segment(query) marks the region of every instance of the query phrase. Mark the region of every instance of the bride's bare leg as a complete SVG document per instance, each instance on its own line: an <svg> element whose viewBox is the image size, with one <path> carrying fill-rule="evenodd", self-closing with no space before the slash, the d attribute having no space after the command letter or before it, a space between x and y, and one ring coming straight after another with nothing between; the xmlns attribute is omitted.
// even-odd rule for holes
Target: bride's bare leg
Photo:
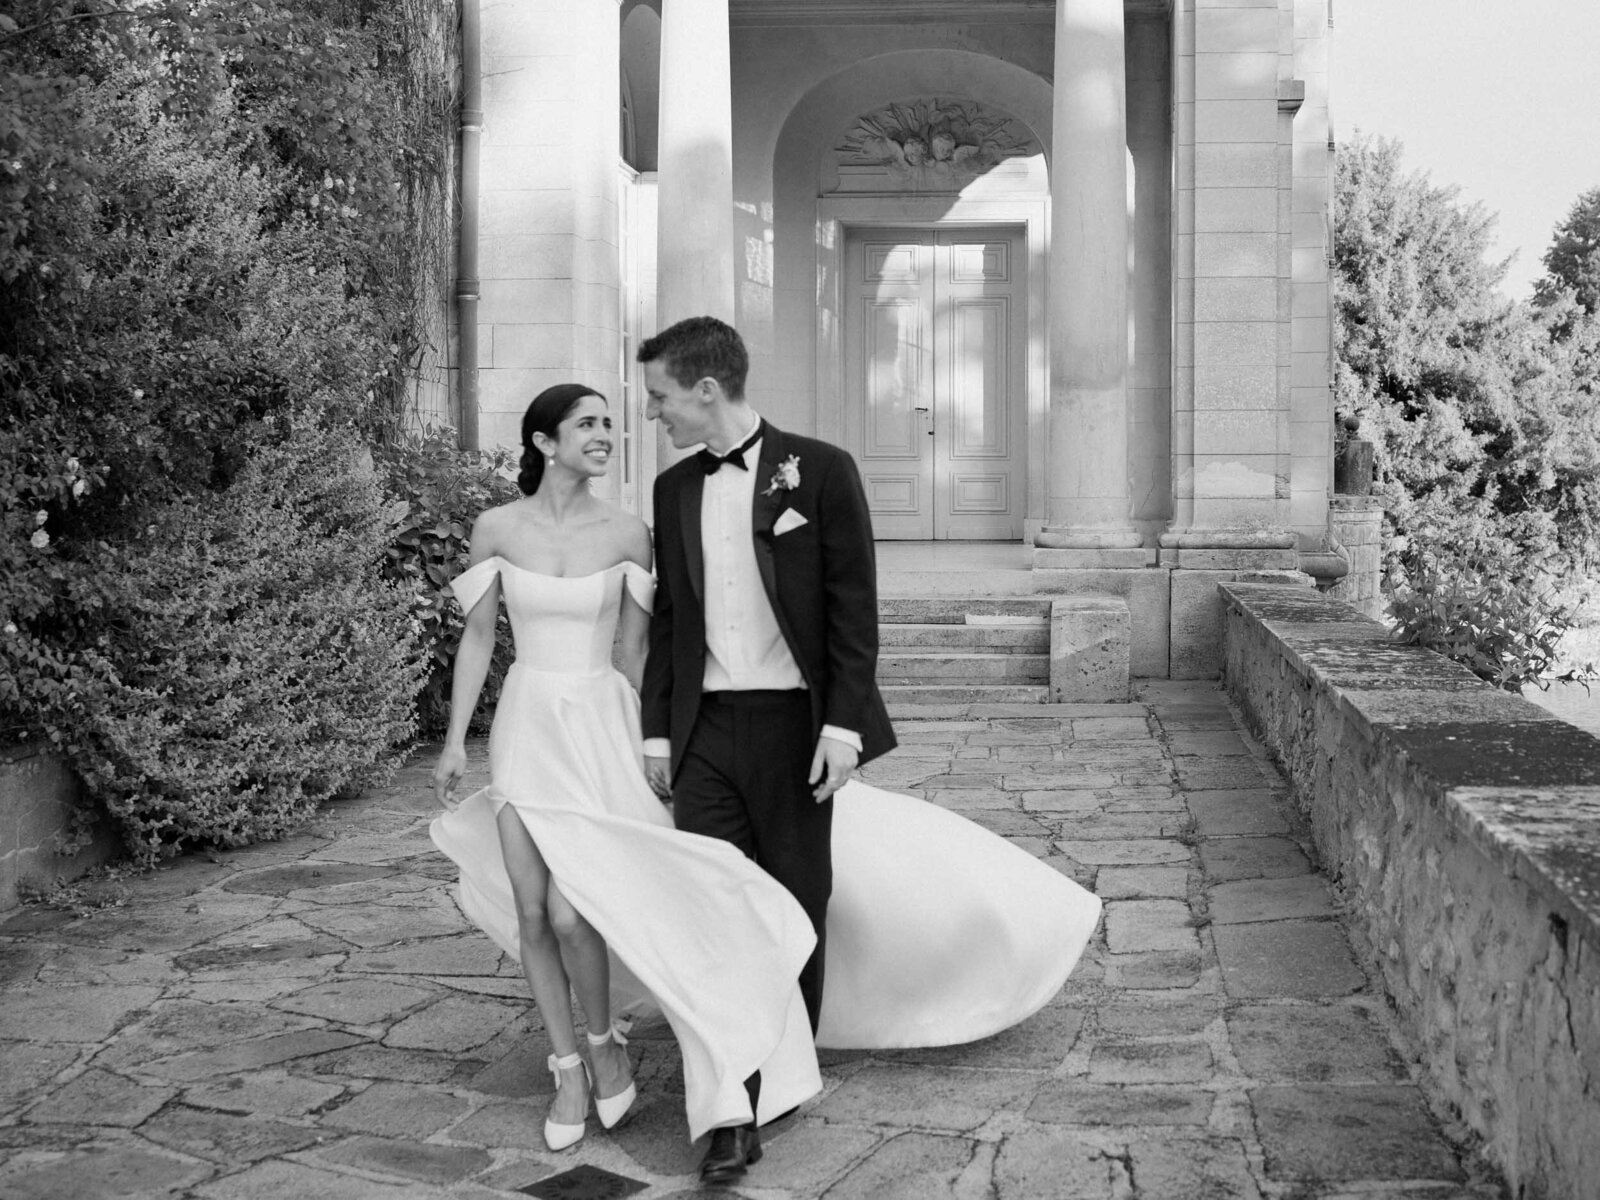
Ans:
<svg viewBox="0 0 1600 1200"><path fill-rule="evenodd" d="M519 918L519 945L522 968L557 1057L565 1057L577 1052L569 979L547 906L547 897L553 890L550 872L522 821L510 805L502 806L497 815L502 854L512 886ZM564 1125L582 1125L588 1106L588 1089L580 1066L560 1072L556 1097L550 1109L550 1119Z"/></svg>
<svg viewBox="0 0 1600 1200"><path fill-rule="evenodd" d="M597 1037L610 1029L609 960L605 941L565 898L552 879L547 896L547 908L551 925L561 947L562 957L587 1020L589 1032ZM596 1096L610 1097L624 1090L631 1079L631 1071L625 1048L613 1041L597 1045L591 1041L590 1048L595 1073Z"/></svg>

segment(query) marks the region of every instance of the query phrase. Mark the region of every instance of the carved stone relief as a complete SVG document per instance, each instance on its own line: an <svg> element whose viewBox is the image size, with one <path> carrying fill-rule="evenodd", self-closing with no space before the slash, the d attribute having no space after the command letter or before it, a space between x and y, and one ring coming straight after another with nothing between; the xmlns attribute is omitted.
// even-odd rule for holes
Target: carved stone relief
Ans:
<svg viewBox="0 0 1600 1200"><path fill-rule="evenodd" d="M946 101L933 99L894 103L857 119L833 151L839 175L838 191L874 190L955 191L1009 159L1029 157L1040 152L1039 144L1026 129L1009 116L989 109L974 101Z"/></svg>

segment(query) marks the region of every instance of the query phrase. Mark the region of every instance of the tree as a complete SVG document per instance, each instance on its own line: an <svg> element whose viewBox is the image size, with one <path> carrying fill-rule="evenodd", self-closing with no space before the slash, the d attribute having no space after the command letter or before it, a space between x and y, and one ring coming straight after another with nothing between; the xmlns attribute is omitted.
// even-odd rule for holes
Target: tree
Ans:
<svg viewBox="0 0 1600 1200"><path fill-rule="evenodd" d="M1561 311L1511 303L1497 291L1507 265L1488 258L1494 218L1479 205L1462 203L1456 188L1435 186L1424 173L1405 170L1399 143L1360 135L1339 149L1335 190L1336 403L1343 411L1360 414L1376 445L1377 466L1395 535L1387 549L1391 567L1417 534L1478 545L1483 539L1504 542L1556 570L1586 569L1600 559L1600 437L1577 355L1555 337Z"/></svg>
<svg viewBox="0 0 1600 1200"><path fill-rule="evenodd" d="M1536 284L1535 302L1542 307L1551 306L1563 292L1570 292L1578 305L1591 317L1600 311L1600 185L1579 196L1565 218L1554 230L1552 242L1542 259L1548 275Z"/></svg>

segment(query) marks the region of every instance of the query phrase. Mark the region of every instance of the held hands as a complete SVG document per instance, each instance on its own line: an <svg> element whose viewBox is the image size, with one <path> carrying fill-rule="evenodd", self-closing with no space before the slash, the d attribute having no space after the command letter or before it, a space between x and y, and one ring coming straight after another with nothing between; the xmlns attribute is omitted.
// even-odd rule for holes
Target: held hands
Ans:
<svg viewBox="0 0 1600 1200"><path fill-rule="evenodd" d="M807 781L816 785L813 794L818 803L825 801L851 777L859 759L858 752L846 742L824 735L818 739Z"/></svg>
<svg viewBox="0 0 1600 1200"><path fill-rule="evenodd" d="M670 768L670 757L653 757L647 756L644 760L644 768L647 781L652 790L664 804L671 803Z"/></svg>
<svg viewBox="0 0 1600 1200"><path fill-rule="evenodd" d="M446 745L439 758L434 771L433 780L436 798L447 811L454 811L458 803L454 798L453 793L464 774L467 760L464 747Z"/></svg>

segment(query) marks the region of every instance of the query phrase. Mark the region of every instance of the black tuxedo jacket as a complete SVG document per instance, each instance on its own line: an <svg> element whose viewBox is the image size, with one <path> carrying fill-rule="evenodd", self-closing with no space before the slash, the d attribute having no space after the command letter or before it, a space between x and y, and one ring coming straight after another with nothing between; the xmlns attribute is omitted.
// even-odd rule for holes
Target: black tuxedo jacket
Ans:
<svg viewBox="0 0 1600 1200"><path fill-rule="evenodd" d="M850 454L825 442L784 433L763 420L752 515L752 534L757 566L779 628L810 692L813 744L825 724L860 733L863 764L897 744L877 686L878 622L874 544L866 497ZM670 737L674 778L699 710L707 651L704 620L701 504L705 473L692 456L670 467L655 480L654 495L657 587L641 693L643 737ZM781 463L792 455L798 458L799 485L765 494ZM807 523L775 535L774 524L791 508Z"/></svg>

